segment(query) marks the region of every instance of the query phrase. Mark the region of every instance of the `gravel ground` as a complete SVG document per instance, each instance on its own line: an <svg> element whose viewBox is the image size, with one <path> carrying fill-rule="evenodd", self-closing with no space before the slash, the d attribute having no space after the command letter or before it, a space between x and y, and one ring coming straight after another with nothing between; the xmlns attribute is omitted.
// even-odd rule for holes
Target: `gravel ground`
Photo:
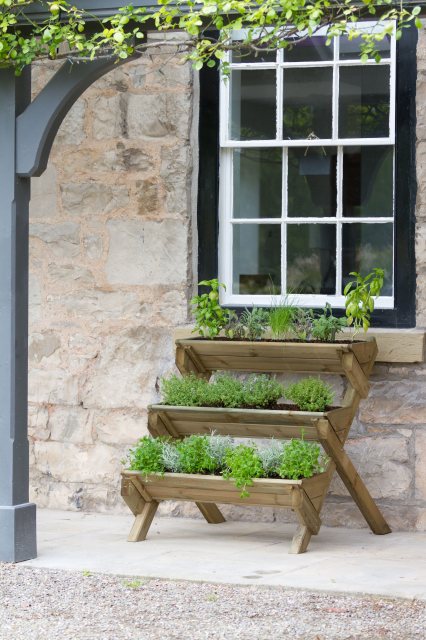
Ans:
<svg viewBox="0 0 426 640"><path fill-rule="evenodd" d="M0 565L0 640L175 640L381 640L426 640L426 603L404 600L393 600L371 596L338 595L254 586L235 586L127 578L116 576L37 569L16 565Z"/></svg>

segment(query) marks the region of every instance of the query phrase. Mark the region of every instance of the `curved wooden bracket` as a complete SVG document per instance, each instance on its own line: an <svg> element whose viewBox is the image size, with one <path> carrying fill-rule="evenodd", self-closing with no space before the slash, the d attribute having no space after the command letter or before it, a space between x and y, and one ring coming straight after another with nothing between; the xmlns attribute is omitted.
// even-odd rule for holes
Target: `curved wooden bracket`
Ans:
<svg viewBox="0 0 426 640"><path fill-rule="evenodd" d="M87 62L78 63L67 60L60 68L27 108L18 117L16 121L16 172L19 176L26 177L40 176L46 168L52 145L60 125L73 104L92 83L119 64L123 64L126 61L118 62L115 57L108 57Z"/></svg>

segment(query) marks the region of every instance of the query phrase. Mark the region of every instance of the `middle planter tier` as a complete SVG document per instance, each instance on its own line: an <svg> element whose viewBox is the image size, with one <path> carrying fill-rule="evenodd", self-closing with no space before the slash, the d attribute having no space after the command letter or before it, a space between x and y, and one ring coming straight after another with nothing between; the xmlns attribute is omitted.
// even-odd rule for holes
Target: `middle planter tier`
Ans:
<svg viewBox="0 0 426 640"><path fill-rule="evenodd" d="M273 437L278 439L295 438L303 436L306 440L318 440L317 423L325 419L330 423L339 438L344 441L351 423L352 413L349 407L340 407L324 412L310 412L287 410L245 409L233 408L187 407L163 405L159 404L148 406L148 428L151 436L170 436L174 438L181 438L193 434L209 434L213 431L221 435L228 435L236 437L268 438Z"/></svg>

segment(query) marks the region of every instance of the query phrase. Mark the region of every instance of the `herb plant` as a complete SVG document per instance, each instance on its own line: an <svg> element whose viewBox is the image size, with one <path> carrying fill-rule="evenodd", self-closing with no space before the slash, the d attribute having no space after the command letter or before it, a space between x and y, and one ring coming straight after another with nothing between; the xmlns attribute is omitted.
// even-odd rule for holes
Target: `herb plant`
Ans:
<svg viewBox="0 0 426 640"><path fill-rule="evenodd" d="M310 411L321 412L325 410L327 406L331 405L334 398L334 394L331 387L319 378L310 377L301 380L285 388L284 393L285 397L293 402L303 411Z"/></svg>
<svg viewBox="0 0 426 640"><path fill-rule="evenodd" d="M205 435L192 435L180 440L145 437L140 439L135 448L130 451L128 457L130 469L139 471L147 475L152 473L161 474L165 472L200 474L221 474L224 478L232 480L237 488L241 490L241 498L249 495L247 488L251 486L255 478L268 477L288 479L297 479L311 476L324 470L327 460L322 453L319 444L306 442L302 439L294 439L285 444L271 438L266 445L258 446L251 442L244 444L235 444L229 436L221 436L213 433L209 436Z"/></svg>
<svg viewBox="0 0 426 640"><path fill-rule="evenodd" d="M216 462L210 454L209 449L207 436L191 435L177 442L176 446L179 456L179 461L181 466L182 472L192 474L214 472L217 466Z"/></svg>
<svg viewBox="0 0 426 640"><path fill-rule="evenodd" d="M281 463L278 472L281 477L296 480L302 478L307 478L311 477L316 473L323 472L327 461L325 457L321 455L321 448L319 444L306 441L302 439L292 439L288 444L284 445L281 459Z"/></svg>
<svg viewBox="0 0 426 640"><path fill-rule="evenodd" d="M161 382L161 388L164 404L175 406L203 406L207 392L208 382L203 378L198 378L195 374L191 373L182 377L174 375L168 378L163 378Z"/></svg>
<svg viewBox="0 0 426 640"><path fill-rule="evenodd" d="M269 316L269 323L272 333L275 338L282 339L286 337L292 331L296 313L296 307L289 305L283 305L281 306L277 306L271 309Z"/></svg>
<svg viewBox="0 0 426 640"><path fill-rule="evenodd" d="M164 438L157 438L155 439L148 436L145 436L139 440L135 448L130 450L128 456L128 468L132 470L137 470L146 474L155 473L162 473L165 471L165 467L162 454L164 445L166 441Z"/></svg>
<svg viewBox="0 0 426 640"><path fill-rule="evenodd" d="M163 379L162 384L163 399L165 405L180 406L197 406L238 408L236 407L262 408L273 406L283 394L283 387L277 380L266 375L251 375L245 381L237 379L226 373L219 375L210 384L207 380L198 378L193 373L180 377L174 375L167 379Z"/></svg>
<svg viewBox="0 0 426 640"><path fill-rule="evenodd" d="M373 312L375 304L374 299L379 296L384 283L384 270L379 268L374 268L371 272L364 277L360 274L356 272L351 272L350 275L355 277L355 280L348 283L344 289L346 313L348 320L348 324L354 326L354 336L362 329L366 332L370 326L371 313Z"/></svg>
<svg viewBox="0 0 426 640"><path fill-rule="evenodd" d="M313 320L312 327L312 338L313 338L322 342L334 342L336 338L336 334L342 331L348 324L347 318L338 318L333 316L331 304L327 303L324 309L323 314Z"/></svg>
<svg viewBox="0 0 426 640"><path fill-rule="evenodd" d="M314 317L314 313L312 309L297 308L295 311L292 328L297 338L304 341L310 341L313 327Z"/></svg>
<svg viewBox="0 0 426 640"><path fill-rule="evenodd" d="M229 323L230 316L232 312L226 308L222 308L219 302L219 293L221 288L225 289L225 285L221 283L216 279L199 281L199 286L205 286L210 288L210 291L195 296L190 300L193 307L193 313L195 317L195 327L193 331L198 331L201 336L212 338L217 337L222 329Z"/></svg>
<svg viewBox="0 0 426 640"><path fill-rule="evenodd" d="M264 476L264 471L260 457L255 446L251 445L240 444L228 450L225 460L226 469L223 474L224 478L233 480L237 488L242 490L239 497L247 497L249 494L246 488L253 484L253 479Z"/></svg>
<svg viewBox="0 0 426 640"><path fill-rule="evenodd" d="M233 312L231 312L230 321L225 330L227 337L234 339L253 341L260 340L267 329L269 324L269 312L259 307L254 307L252 310L245 309L239 317Z"/></svg>

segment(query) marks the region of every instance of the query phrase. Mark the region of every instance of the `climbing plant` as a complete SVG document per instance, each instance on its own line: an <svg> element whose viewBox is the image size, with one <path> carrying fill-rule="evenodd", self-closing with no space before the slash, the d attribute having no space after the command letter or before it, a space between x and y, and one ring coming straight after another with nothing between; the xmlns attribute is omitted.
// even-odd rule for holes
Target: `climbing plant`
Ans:
<svg viewBox="0 0 426 640"><path fill-rule="evenodd" d="M180 43L177 48L193 62L195 69L201 69L203 65L214 66L229 50L240 49L257 53L266 49L273 50L290 46L299 39L308 37L323 28L329 44L335 36L345 34L360 39L362 59L373 57L379 60L378 45L395 27L397 39L401 37L403 30L413 23L421 29L420 6L389 0L362 0L355 2L348 0L199 0L158 0L158 5L152 8L129 5L119 8L115 14L102 19L64 0L33 2L26 0L0 0L0 66L14 68L18 75L26 65L41 58L69 57L73 59L92 59L99 56L111 55L123 60L158 44L146 42L146 31L149 25L163 32L180 29L188 36ZM357 22L366 18L378 20L380 27L373 32L367 29L360 31ZM44 13L32 11L32 5L44 8ZM232 35L236 30L241 32L241 37L237 42Z"/></svg>

